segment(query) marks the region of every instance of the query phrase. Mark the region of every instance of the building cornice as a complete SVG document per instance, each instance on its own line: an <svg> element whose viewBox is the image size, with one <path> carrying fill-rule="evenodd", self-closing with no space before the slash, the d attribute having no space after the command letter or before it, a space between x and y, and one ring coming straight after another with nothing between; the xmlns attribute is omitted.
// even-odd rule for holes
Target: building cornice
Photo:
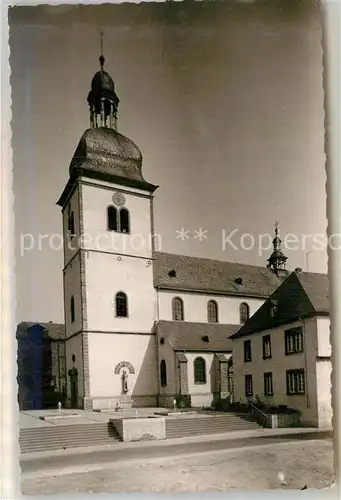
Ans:
<svg viewBox="0 0 341 500"><path fill-rule="evenodd" d="M240 292L232 293L234 292L229 292L207 289L194 289L182 287L169 287L164 285L162 286L158 285L154 287L160 291L165 291L177 293L179 292L188 293L202 294L209 295L223 296L234 297L240 297L253 299L266 300L270 295L263 295L251 294Z"/></svg>
<svg viewBox="0 0 341 500"><path fill-rule="evenodd" d="M126 178L99 172L77 169L77 175L70 177L60 197L56 204L64 208L75 186L79 182L79 178L82 177L111 183L123 186L135 188L150 193L152 193L159 187L145 181L139 180Z"/></svg>
<svg viewBox="0 0 341 500"><path fill-rule="evenodd" d="M329 313L323 312L314 312L309 314L303 315L294 319L289 322L284 321L264 327L255 329L251 331L237 332L229 337L230 339L234 340L240 338L257 334L262 334L270 331L287 325L289 326L294 324L300 321L303 321L309 319L321 317L329 317Z"/></svg>
<svg viewBox="0 0 341 500"><path fill-rule="evenodd" d="M102 334L121 335L129 335L150 336L156 336L156 333L151 331L152 332L128 332L122 331L90 330L79 330L69 335L65 340L69 340L74 337L79 335L86 334Z"/></svg>

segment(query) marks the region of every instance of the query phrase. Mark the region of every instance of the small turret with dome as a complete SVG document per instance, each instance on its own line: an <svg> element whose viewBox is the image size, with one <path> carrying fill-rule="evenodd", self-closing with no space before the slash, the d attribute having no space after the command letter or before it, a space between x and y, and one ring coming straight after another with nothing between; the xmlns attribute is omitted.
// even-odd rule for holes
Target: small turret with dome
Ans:
<svg viewBox="0 0 341 500"><path fill-rule="evenodd" d="M268 261L268 268L275 273L278 277L287 276L286 266L286 262L288 258L282 253L281 246L282 242L279 236L279 224L276 220L275 227L275 236L273 240L273 251Z"/></svg>
<svg viewBox="0 0 341 500"><path fill-rule="evenodd" d="M101 34L101 55L99 59L101 70L96 72L92 80L91 87L87 100L90 108L90 128L107 127L116 129L117 123L117 114L119 99L115 91L115 86L113 81L109 74L104 69L104 65L105 59L103 55L103 34Z"/></svg>

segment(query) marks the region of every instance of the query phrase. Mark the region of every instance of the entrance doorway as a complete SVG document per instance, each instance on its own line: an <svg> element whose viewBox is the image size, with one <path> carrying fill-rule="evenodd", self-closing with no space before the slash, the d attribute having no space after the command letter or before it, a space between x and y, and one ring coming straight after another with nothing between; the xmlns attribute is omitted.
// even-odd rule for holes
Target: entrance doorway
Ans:
<svg viewBox="0 0 341 500"><path fill-rule="evenodd" d="M70 382L70 393L71 391L70 398L71 408L77 408L78 406L78 371L76 368L72 368L69 372Z"/></svg>

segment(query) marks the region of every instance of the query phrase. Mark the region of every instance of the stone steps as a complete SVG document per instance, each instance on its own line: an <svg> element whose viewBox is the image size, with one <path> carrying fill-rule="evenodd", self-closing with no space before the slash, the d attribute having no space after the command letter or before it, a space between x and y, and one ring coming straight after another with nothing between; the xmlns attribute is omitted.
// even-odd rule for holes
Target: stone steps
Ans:
<svg viewBox="0 0 341 500"><path fill-rule="evenodd" d="M102 422L103 423L61 425L20 429L19 442L22 454L27 453L46 451L60 450L68 448L86 447L109 444L120 441L119 437L111 423ZM166 419L166 439L179 438L188 436L216 434L241 430L251 430L261 427L247 415L229 414L223 415L214 415L207 417L182 417L171 419Z"/></svg>
<svg viewBox="0 0 341 500"><path fill-rule="evenodd" d="M254 420L243 415L228 414L225 416L215 416L203 418L179 418L166 420L166 439L179 438L188 436L216 434L244 430L250 430L259 429L260 425Z"/></svg>
<svg viewBox="0 0 341 500"><path fill-rule="evenodd" d="M59 450L63 449L108 444L119 441L119 437L111 424L105 423L95 423L93 424L86 424L64 425L52 426L47 428L41 427L26 429L21 429L19 435L19 441L21 453L25 453L38 452L50 450Z"/></svg>

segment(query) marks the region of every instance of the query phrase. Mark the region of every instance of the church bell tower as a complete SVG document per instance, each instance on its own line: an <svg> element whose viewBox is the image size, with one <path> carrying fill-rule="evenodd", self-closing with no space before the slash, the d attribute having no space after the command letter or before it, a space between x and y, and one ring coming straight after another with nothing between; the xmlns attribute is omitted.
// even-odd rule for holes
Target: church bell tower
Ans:
<svg viewBox="0 0 341 500"><path fill-rule="evenodd" d="M107 409L134 404L138 406L156 405L158 386L155 337L152 332L156 314L156 293L153 283L153 194L158 187L144 180L142 172L142 154L136 144L117 131L117 117L119 101L112 78L104 69L105 60L101 54L99 71L94 74L87 100L90 113L90 127L83 134L69 166L69 179L58 202L62 209L64 242L64 304L66 331L66 355L68 375L68 404L72 407Z"/></svg>

